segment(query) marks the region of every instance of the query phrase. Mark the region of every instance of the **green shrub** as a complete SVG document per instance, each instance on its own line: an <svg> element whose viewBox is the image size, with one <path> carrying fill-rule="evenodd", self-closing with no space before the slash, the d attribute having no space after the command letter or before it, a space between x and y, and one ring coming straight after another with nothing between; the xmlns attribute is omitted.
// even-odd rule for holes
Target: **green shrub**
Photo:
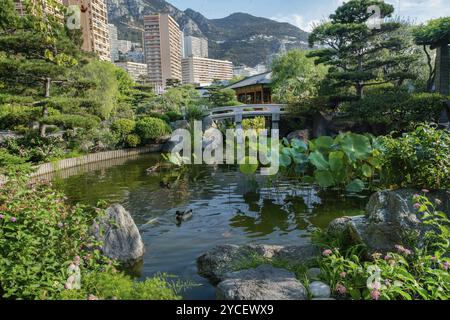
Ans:
<svg viewBox="0 0 450 320"><path fill-rule="evenodd" d="M0 174L8 175L12 175L19 172L23 173L27 173L31 171L31 165L27 163L27 158L19 157L20 156L10 154L6 149L0 147Z"/></svg>
<svg viewBox="0 0 450 320"><path fill-rule="evenodd" d="M183 116L180 114L176 112L172 111L168 111L167 113L166 111L166 116L168 117L170 122L173 122L178 121L183 119Z"/></svg>
<svg viewBox="0 0 450 320"><path fill-rule="evenodd" d="M254 117L256 118L248 119L244 119L242 122L242 127L245 131L246 130L252 129L257 131L258 133L260 130L264 130L266 127L265 117Z"/></svg>
<svg viewBox="0 0 450 320"><path fill-rule="evenodd" d="M177 293L183 289L181 284L169 282L166 275L159 275L141 282L134 280L130 277L121 273L92 272L83 277L82 282L82 290L64 290L61 294L61 299L66 300L83 300L95 297L100 300L110 300L114 299L121 300L178 300L182 298Z"/></svg>
<svg viewBox="0 0 450 320"><path fill-rule="evenodd" d="M128 119L119 119L114 122L112 126L112 130L117 134L122 137L124 137L134 132L136 126L136 122L134 120Z"/></svg>
<svg viewBox="0 0 450 320"><path fill-rule="evenodd" d="M46 124L52 125L56 125L65 129L72 129L76 128L91 129L97 127L99 124L100 120L98 117L89 115L57 115L55 116L50 116L42 121Z"/></svg>
<svg viewBox="0 0 450 320"><path fill-rule="evenodd" d="M4 148L11 154L24 158L33 163L41 163L64 158L65 154L66 145L63 139L56 137L40 137L34 133L30 133L21 138L15 139L7 139L4 143Z"/></svg>
<svg viewBox="0 0 450 320"><path fill-rule="evenodd" d="M98 249L99 245L91 236L90 229L97 212L80 206L70 206L64 203L64 196L46 185L29 183L25 181L11 178L0 190L0 286L3 298L24 299L50 299L58 297L63 290L68 277L67 268L74 261L80 264L82 275L103 268L107 268L110 260L100 254ZM79 263L77 257L81 257Z"/></svg>
<svg viewBox="0 0 450 320"><path fill-rule="evenodd" d="M436 123L439 119L444 103L444 99L439 94L419 93L410 94L404 91L389 90L378 94L368 95L361 100L344 105L343 110L347 112L353 117L364 123L374 126L384 127L384 130L388 132L393 131L397 131L404 132L422 122L432 122Z"/></svg>
<svg viewBox="0 0 450 320"><path fill-rule="evenodd" d="M35 120L39 118L41 110L38 108L25 106L7 105L0 105L0 130L10 130L18 126L29 126L30 122Z"/></svg>
<svg viewBox="0 0 450 320"><path fill-rule="evenodd" d="M202 120L203 116L203 110L201 107L197 106L188 106L186 112L186 116L188 120Z"/></svg>
<svg viewBox="0 0 450 320"><path fill-rule="evenodd" d="M433 189L446 189L450 188L450 132L443 130L438 130L428 125L422 125L417 127L415 131L403 135L403 137L395 139L389 136L381 139L383 151L382 160L382 182L387 185L395 185L399 187L411 187Z"/></svg>
<svg viewBox="0 0 450 320"><path fill-rule="evenodd" d="M416 202L415 206L419 212L419 217L429 228L422 237L422 246L416 245L412 248L408 248L403 244L397 244L395 253L391 252L384 255L380 253L373 253L370 260L361 255L357 255L352 248L336 248L334 243L324 247L323 255L320 262L321 270L321 278L330 285L336 297L369 300L446 300L450 298L449 247L450 222L445 213L436 212L432 203L426 197L418 196L413 200Z"/></svg>
<svg viewBox="0 0 450 320"><path fill-rule="evenodd" d="M141 140L139 136L134 134L131 134L126 137L125 142L127 146L133 148L139 146L141 144Z"/></svg>
<svg viewBox="0 0 450 320"><path fill-rule="evenodd" d="M151 113L147 113L141 118L148 118L148 117L160 119L169 124L170 123L170 119L168 115L154 112L149 112Z"/></svg>
<svg viewBox="0 0 450 320"><path fill-rule="evenodd" d="M153 142L162 137L170 134L171 130L168 124L164 121L160 119L149 117L145 117L138 121L136 125L136 132L144 143Z"/></svg>

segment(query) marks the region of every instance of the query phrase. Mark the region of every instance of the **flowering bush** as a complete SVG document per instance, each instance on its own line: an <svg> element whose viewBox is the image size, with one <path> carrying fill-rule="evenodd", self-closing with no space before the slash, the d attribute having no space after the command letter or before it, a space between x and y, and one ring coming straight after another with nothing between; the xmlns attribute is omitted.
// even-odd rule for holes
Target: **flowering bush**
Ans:
<svg viewBox="0 0 450 320"><path fill-rule="evenodd" d="M1 187L0 194L0 298L15 299L86 299L91 295L99 299L113 299L113 294L117 299L162 298L178 298L170 283L165 284L162 277L157 277L141 284L136 283L133 279L117 271L115 262L104 256L100 250L101 244L91 234L90 230L95 218L105 210L98 208L89 208L78 205L74 206L66 204L64 195L53 190L49 185L32 183L25 180L11 177L9 181Z"/></svg>
<svg viewBox="0 0 450 320"><path fill-rule="evenodd" d="M433 205L425 196L415 196L415 208L419 211L421 220L428 228L421 239L419 244L413 249L400 244L395 247L396 251L385 254L377 253L372 254L369 260L364 261L361 255L356 254L356 250L349 250L345 253L344 248L328 248L323 251L321 261L322 276L330 285L338 297L355 299L386 300L402 299L407 300L421 299L428 300L446 300L450 298L450 276L449 271L450 259L448 255L450 251L450 221L444 213L436 212Z"/></svg>

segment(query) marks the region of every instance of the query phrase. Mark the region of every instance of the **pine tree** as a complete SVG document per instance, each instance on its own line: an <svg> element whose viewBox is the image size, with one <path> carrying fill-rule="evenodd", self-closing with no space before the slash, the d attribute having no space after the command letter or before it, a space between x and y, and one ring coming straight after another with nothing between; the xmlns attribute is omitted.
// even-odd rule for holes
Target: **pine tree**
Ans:
<svg viewBox="0 0 450 320"><path fill-rule="evenodd" d="M330 21L323 23L315 28L310 36L309 41L311 47L318 44L323 45L323 49L313 51L310 56L317 57L316 64L323 63L330 66L329 72L325 79L332 88L343 89L354 88L354 94L360 99L364 94L364 88L371 86L388 83L392 83L399 87L405 80L411 79L415 76L409 72L408 66L416 61L419 57L407 51L411 44L398 32L402 27L402 23L395 21L380 21L380 25L370 25L373 14L371 10L375 5L379 10L382 18L391 17L395 7L380 0L350 0L338 8L334 14L330 15Z"/></svg>

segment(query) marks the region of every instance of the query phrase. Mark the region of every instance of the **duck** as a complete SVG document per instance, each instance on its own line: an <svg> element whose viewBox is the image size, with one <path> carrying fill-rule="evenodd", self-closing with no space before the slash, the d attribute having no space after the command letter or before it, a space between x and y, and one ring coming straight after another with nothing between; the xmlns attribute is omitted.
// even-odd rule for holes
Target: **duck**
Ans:
<svg viewBox="0 0 450 320"><path fill-rule="evenodd" d="M165 189L169 189L171 188L171 184L168 182L160 181L160 187Z"/></svg>
<svg viewBox="0 0 450 320"><path fill-rule="evenodd" d="M146 170L147 174L153 174L157 172L160 168L160 167L159 163L158 165L153 166L147 169Z"/></svg>
<svg viewBox="0 0 450 320"><path fill-rule="evenodd" d="M191 209L183 212L179 211L176 211L176 218L179 223L180 221L180 223L189 219L192 218L193 214L193 210Z"/></svg>

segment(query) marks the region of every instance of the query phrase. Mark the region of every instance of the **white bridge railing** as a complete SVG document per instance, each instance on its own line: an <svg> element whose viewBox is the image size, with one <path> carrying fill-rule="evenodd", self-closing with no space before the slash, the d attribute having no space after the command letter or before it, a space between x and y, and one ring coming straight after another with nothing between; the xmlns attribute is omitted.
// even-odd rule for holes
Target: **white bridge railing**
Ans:
<svg viewBox="0 0 450 320"><path fill-rule="evenodd" d="M210 116L212 120L217 121L229 119L234 120L236 127L240 127L243 119L261 116L266 117L272 117L272 129L278 128L278 123L280 120L280 115L287 113L285 105L277 104L260 104L258 105L246 105L226 107L222 107L210 109L205 112L204 116Z"/></svg>

